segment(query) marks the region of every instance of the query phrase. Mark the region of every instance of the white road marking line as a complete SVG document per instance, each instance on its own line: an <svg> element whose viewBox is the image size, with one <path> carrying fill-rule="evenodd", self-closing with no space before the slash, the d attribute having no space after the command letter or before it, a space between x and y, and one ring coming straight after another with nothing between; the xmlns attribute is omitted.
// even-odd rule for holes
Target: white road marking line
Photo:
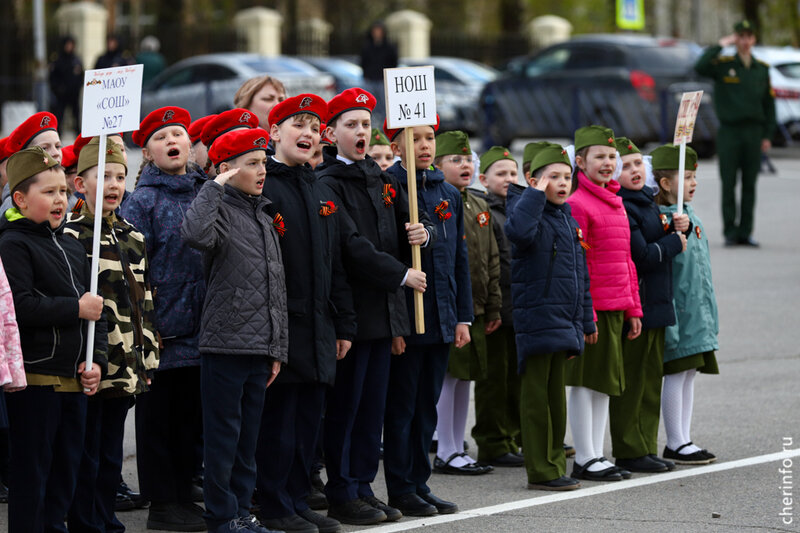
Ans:
<svg viewBox="0 0 800 533"><path fill-rule="evenodd" d="M486 507L468 510L454 514L436 516L360 530L359 533L392 533L486 516L552 503L587 497L670 481L783 460L800 456L800 448L732 461L678 470L670 472L595 486L574 491L557 493L545 496L514 501Z"/></svg>

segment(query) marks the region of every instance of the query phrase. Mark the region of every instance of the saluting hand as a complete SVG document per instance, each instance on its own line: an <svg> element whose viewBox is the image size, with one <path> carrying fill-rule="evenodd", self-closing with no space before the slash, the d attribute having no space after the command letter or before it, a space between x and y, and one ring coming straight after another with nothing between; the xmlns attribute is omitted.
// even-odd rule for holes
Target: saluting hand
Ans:
<svg viewBox="0 0 800 533"><path fill-rule="evenodd" d="M216 176L214 179L215 182L221 186L228 182L231 177L239 172L239 168L234 168Z"/></svg>
<svg viewBox="0 0 800 533"><path fill-rule="evenodd" d="M736 42L737 37L735 33L722 37L719 41L719 46L724 47L734 45Z"/></svg>
<svg viewBox="0 0 800 533"><path fill-rule="evenodd" d="M411 224L407 222L405 225L406 230L408 234L408 240L410 245L424 245L428 238L427 232L424 228L424 226L420 223Z"/></svg>
<svg viewBox="0 0 800 533"><path fill-rule="evenodd" d="M543 174L543 175L535 180L534 187L538 190L544 192L547 187L549 183L549 177Z"/></svg>

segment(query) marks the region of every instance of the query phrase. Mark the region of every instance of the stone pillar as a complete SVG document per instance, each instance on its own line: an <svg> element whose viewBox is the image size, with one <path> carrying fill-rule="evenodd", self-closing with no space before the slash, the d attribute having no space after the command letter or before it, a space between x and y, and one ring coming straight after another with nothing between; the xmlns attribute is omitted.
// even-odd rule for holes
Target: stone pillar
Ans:
<svg viewBox="0 0 800 533"><path fill-rule="evenodd" d="M388 34L388 38L397 43L399 56L412 59L423 59L430 56L430 35L432 24L431 20L421 13L411 10L403 10L390 14L385 20Z"/></svg>
<svg viewBox="0 0 800 533"><path fill-rule="evenodd" d="M329 55L330 36L333 28L331 24L319 18L310 18L298 22L298 55L325 56Z"/></svg>
<svg viewBox="0 0 800 533"><path fill-rule="evenodd" d="M54 16L58 24L60 35L72 35L76 42L76 54L80 59L85 69L93 69L97 58L106 50L106 40L108 13L106 9L98 4L86 1L64 4L55 11Z"/></svg>
<svg viewBox="0 0 800 533"><path fill-rule="evenodd" d="M234 25L238 33L240 42L244 42L244 51L255 53L266 56L276 56L281 54L281 31L283 20L283 16L275 10L259 7L252 7L238 12L234 17Z"/></svg>
<svg viewBox="0 0 800 533"><path fill-rule="evenodd" d="M527 25L526 30L533 51L561 42L565 41L569 39L573 28L571 23L565 19L554 15L545 15L532 19Z"/></svg>

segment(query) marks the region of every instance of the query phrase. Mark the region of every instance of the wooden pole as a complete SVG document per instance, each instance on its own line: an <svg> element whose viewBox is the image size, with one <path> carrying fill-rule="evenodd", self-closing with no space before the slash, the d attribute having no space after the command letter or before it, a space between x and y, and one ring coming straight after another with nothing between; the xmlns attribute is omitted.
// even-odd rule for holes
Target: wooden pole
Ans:
<svg viewBox="0 0 800 533"><path fill-rule="evenodd" d="M415 224L419 222L416 178L415 157L413 137L413 127L407 127L404 132L405 138L406 153L407 181L410 223ZM416 334L425 334L423 297L423 293L415 290L414 295L415 320ZM419 245L411 245L412 257L412 267L417 270L421 270L421 253Z"/></svg>

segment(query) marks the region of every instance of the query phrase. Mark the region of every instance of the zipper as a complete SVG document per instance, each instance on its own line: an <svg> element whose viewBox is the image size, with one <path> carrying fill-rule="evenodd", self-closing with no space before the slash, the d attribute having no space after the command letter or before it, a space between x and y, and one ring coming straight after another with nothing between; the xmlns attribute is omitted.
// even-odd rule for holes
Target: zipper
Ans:
<svg viewBox="0 0 800 533"><path fill-rule="evenodd" d="M545 299L549 294L553 271L555 261L557 253L557 244L555 240L554 240L552 249L552 253L550 259L548 267L547 276L544 292Z"/></svg>
<svg viewBox="0 0 800 533"><path fill-rule="evenodd" d="M574 291L575 297L573 308L574 310L573 315L575 314L581 301L582 295L578 292L579 286L577 268L577 249L575 244L571 248L572 265L573 281L575 289ZM567 217L563 212L560 212L568 234L572 235L574 233ZM576 245L580 248L580 242Z"/></svg>
<svg viewBox="0 0 800 533"><path fill-rule="evenodd" d="M79 300L81 296L75 284L75 281L69 261L65 251L58 242L56 234L51 229L51 238L55 245L61 253L63 255L72 287L75 292ZM81 352L84 345L84 340L82 327L79 328L80 342L80 347L79 352L74 364L74 373L73 377L77 377L77 369L81 356Z"/></svg>

